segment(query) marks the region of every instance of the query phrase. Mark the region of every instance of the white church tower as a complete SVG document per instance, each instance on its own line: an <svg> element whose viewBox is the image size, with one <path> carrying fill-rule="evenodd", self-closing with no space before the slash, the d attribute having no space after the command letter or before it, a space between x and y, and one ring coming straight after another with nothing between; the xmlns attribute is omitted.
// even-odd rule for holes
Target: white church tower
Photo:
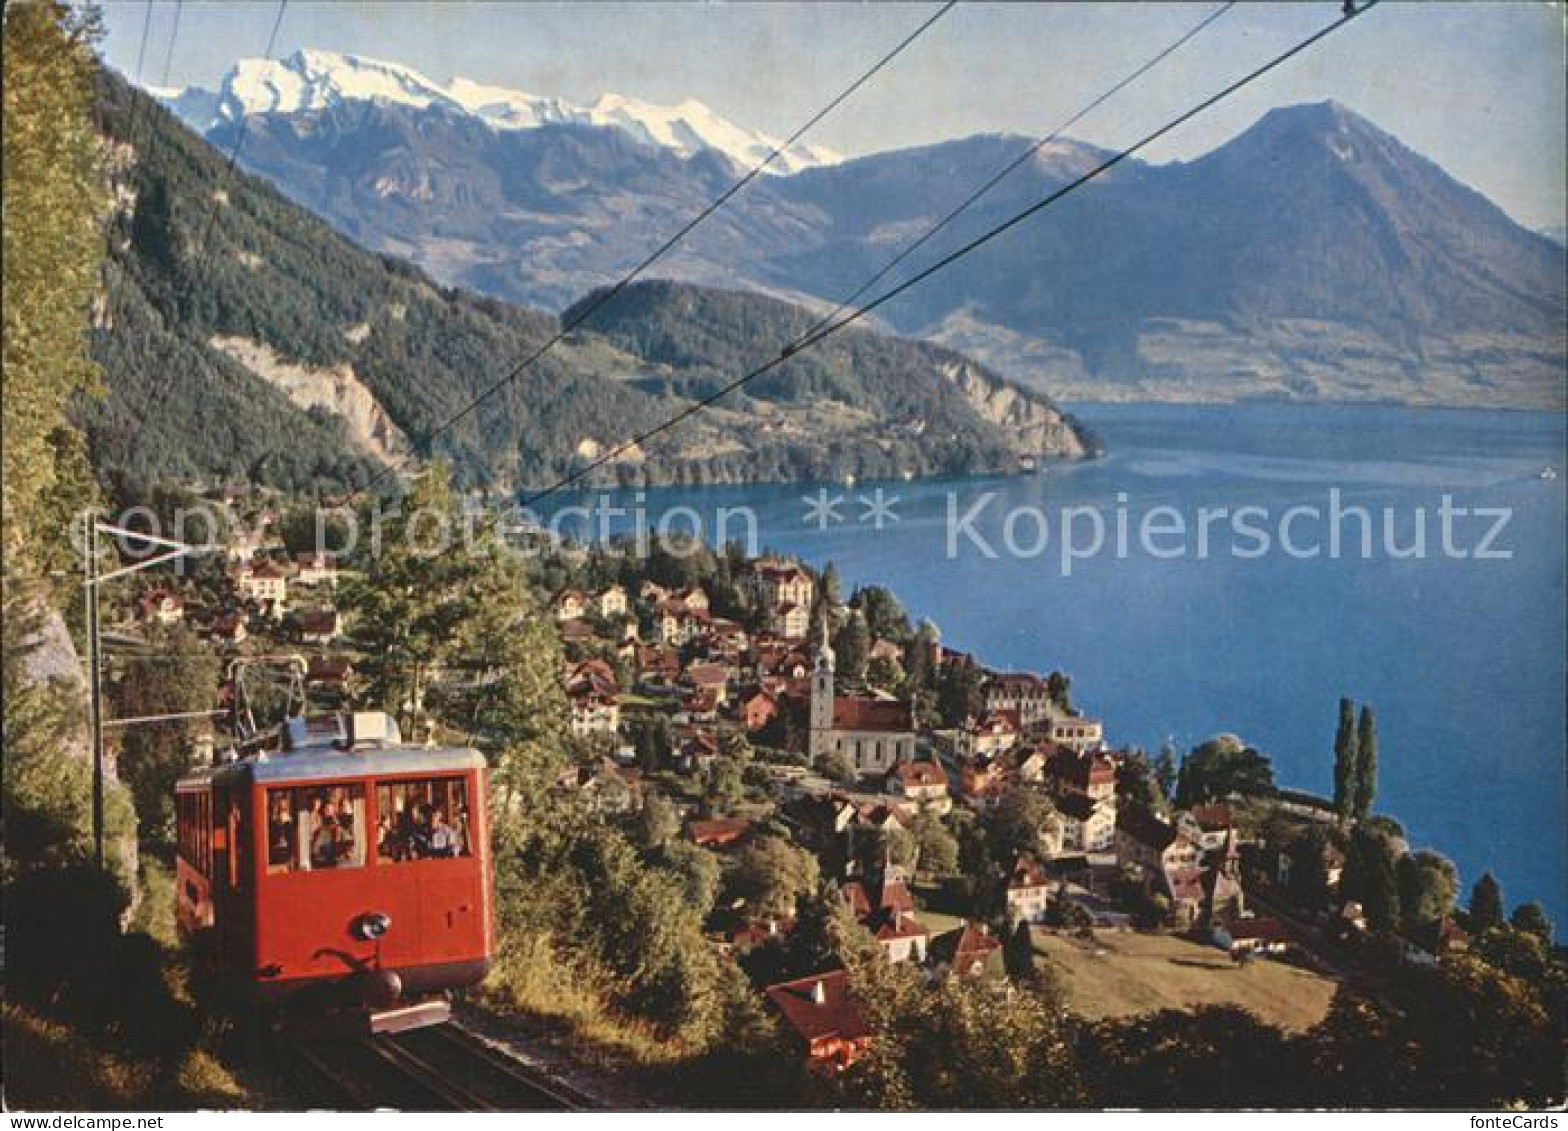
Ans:
<svg viewBox="0 0 1568 1131"><path fill-rule="evenodd" d="M812 676L810 699L810 724L808 752L813 762L832 751L834 712L836 657L829 640L828 621L824 610L820 626L821 634Z"/></svg>

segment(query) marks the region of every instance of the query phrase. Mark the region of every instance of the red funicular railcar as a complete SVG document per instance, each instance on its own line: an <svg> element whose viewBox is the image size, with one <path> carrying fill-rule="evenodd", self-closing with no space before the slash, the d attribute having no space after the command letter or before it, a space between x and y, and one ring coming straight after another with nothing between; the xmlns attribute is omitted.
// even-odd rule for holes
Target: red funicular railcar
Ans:
<svg viewBox="0 0 1568 1131"><path fill-rule="evenodd" d="M322 727L295 718L285 728L282 751L256 754L186 776L176 786L178 828L177 921L204 963L242 1002L283 1007L287 1016L348 1017L376 1031L444 1021L448 1008L442 992L481 981L494 955L485 765L482 755L469 748L432 748L402 744L395 724L384 715L364 712Z"/></svg>

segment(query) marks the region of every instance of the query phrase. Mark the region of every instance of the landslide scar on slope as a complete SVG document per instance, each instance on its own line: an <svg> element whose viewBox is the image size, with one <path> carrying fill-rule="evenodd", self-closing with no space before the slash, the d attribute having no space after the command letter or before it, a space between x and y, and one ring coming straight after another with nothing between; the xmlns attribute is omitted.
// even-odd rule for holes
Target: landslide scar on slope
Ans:
<svg viewBox="0 0 1568 1131"><path fill-rule="evenodd" d="M410 460L411 444L347 363L325 368L302 365L280 359L269 345L242 337L214 335L208 343L284 393L301 409L324 408L340 416L345 422L350 439L365 452L395 468L404 468Z"/></svg>

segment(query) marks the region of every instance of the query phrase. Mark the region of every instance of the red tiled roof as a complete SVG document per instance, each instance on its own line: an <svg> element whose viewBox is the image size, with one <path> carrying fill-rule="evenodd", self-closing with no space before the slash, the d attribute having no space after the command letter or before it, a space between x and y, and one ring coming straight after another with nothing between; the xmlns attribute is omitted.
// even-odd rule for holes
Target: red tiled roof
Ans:
<svg viewBox="0 0 1568 1131"><path fill-rule="evenodd" d="M1229 807L1221 804L1196 805L1191 811L1191 815L1196 824L1206 831L1231 828L1235 824Z"/></svg>
<svg viewBox="0 0 1568 1131"><path fill-rule="evenodd" d="M947 963L956 971L966 972L978 964L983 965L991 956L1002 948L1002 943L988 933L966 922L962 927L948 931L932 940L931 949L933 957Z"/></svg>
<svg viewBox="0 0 1568 1131"><path fill-rule="evenodd" d="M854 697L835 697L832 723L835 729L861 731L906 732L913 729L911 712L908 704L897 700L885 700Z"/></svg>
<svg viewBox="0 0 1568 1131"><path fill-rule="evenodd" d="M898 778L905 788L938 787L945 787L949 784L947 776L938 763L928 761L912 761L899 764L889 774Z"/></svg>
<svg viewBox="0 0 1568 1131"><path fill-rule="evenodd" d="M833 1037L853 1041L870 1037L870 1031L851 993L847 972L841 970L816 975L767 987L764 992L790 1025L808 1042Z"/></svg>
<svg viewBox="0 0 1568 1131"><path fill-rule="evenodd" d="M686 834L689 840L699 846L722 847L736 843L748 833L751 827L751 821L743 818L722 818L690 821L686 827Z"/></svg>
<svg viewBox="0 0 1568 1131"><path fill-rule="evenodd" d="M1020 855L1015 861L1009 877L1008 886L1010 890L1045 886L1046 882L1041 873L1036 863L1029 857Z"/></svg>

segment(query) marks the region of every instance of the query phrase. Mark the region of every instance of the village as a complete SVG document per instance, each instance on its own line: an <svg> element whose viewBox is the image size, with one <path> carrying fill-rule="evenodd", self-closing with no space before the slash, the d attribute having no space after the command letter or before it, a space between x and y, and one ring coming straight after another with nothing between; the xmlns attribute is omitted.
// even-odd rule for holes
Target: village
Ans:
<svg viewBox="0 0 1568 1131"><path fill-rule="evenodd" d="M1008 978L1043 964L1062 975L1070 1005L1087 1015L1230 1000L1302 1029L1318 1021L1348 969L1344 941L1368 929L1360 904L1340 895L1346 860L1330 804L1313 796L1178 772L1169 749L1158 759L1109 741L1104 724L1075 707L1066 675L990 670L978 658L944 646L934 625L913 626L890 593L873 587L842 597L836 575L781 556L708 555L692 568L559 546L542 573L555 584L546 611L561 641L572 762L554 785L606 820L644 827L663 823L691 851L713 857L724 880L707 921L712 946L741 964L814 1067L844 1068L870 1039L843 968L805 970L783 956L811 883L826 884L889 962L918 965L929 977ZM296 654L303 683L318 704L353 704L361 659L336 596L348 572L331 553L286 551L275 511L260 511L253 529L193 582L149 587L137 596L128 635L190 625L226 657ZM1404 960L1432 963L1468 941L1446 914L1404 952ZM1224 735L1207 745L1238 754L1240 741Z"/></svg>

